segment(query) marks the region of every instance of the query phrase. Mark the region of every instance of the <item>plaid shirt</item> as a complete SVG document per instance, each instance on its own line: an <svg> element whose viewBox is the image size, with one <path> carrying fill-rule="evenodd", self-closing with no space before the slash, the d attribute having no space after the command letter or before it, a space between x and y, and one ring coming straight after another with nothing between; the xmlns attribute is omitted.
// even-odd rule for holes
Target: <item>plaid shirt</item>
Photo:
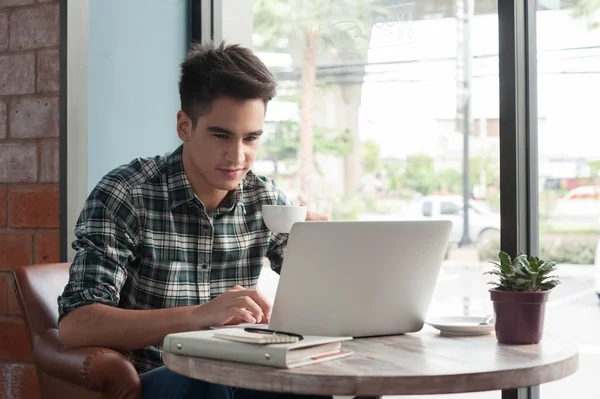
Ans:
<svg viewBox="0 0 600 399"><path fill-rule="evenodd" d="M261 208L263 204L291 204L290 200L278 189L274 181L248 172L236 190L229 193L218 210L208 212L195 194L183 170L180 146L173 154L147 159L137 159L112 171L101 180L87 199L75 229L76 239L73 244L76 254L70 269L70 279L58 301L60 318L78 307L90 304L103 304L129 309L158 309L203 304L237 284L249 288L255 288L266 256L275 272L279 272L287 239L287 234L272 235L263 222ZM163 365L161 344L126 353L140 373Z"/></svg>

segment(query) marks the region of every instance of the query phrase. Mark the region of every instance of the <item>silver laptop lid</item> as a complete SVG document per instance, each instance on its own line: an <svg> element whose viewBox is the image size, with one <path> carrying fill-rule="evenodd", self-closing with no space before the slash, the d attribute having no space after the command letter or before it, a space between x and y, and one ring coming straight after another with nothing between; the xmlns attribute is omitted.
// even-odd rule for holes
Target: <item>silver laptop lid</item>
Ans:
<svg viewBox="0 0 600 399"><path fill-rule="evenodd" d="M342 336L367 336L396 334L419 331L423 326L430 304L448 242L452 225L450 221L351 221L303 222L294 224L291 231L273 307L269 328L309 335Z"/></svg>

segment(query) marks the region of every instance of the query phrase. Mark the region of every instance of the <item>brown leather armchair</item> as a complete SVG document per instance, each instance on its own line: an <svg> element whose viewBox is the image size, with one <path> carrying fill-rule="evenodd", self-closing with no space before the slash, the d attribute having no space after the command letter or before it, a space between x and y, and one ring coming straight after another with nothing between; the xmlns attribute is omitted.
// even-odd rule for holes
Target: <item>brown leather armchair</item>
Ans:
<svg viewBox="0 0 600 399"><path fill-rule="evenodd" d="M132 363L124 356L115 350L97 347L67 348L61 343L57 324L58 316L57 300L68 280L69 263L21 266L14 271L15 288L28 328L42 399L58 398L97 399L103 398L136 399L143 399L140 379Z"/></svg>

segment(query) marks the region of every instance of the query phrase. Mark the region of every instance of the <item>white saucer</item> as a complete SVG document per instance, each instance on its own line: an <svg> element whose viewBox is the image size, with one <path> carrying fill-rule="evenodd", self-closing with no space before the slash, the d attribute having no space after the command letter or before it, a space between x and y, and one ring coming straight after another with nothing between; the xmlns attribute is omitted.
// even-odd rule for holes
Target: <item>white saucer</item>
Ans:
<svg viewBox="0 0 600 399"><path fill-rule="evenodd" d="M482 316L447 316L445 317L437 317L426 320L426 323L439 330L444 335L460 336L479 335L490 334L496 327L492 324L479 325L486 319Z"/></svg>

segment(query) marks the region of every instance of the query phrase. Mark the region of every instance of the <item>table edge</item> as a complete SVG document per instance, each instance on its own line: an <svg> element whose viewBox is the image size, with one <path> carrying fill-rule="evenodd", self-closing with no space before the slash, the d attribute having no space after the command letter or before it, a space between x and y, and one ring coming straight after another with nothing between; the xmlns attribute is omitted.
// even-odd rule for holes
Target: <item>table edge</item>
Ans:
<svg viewBox="0 0 600 399"><path fill-rule="evenodd" d="M284 373L278 368L260 368L261 379L251 378L256 372L248 368L223 373L223 368L235 369L238 363L180 355L165 351L163 355L163 361L166 367L179 374L192 378L201 373L202 380L223 385L266 391L301 394L382 396L383 395L425 395L462 393L519 388L538 385L566 378L577 371L579 362L579 352L574 344L575 350L571 355L553 363L507 370L422 376L336 376ZM238 377L231 377L234 371ZM241 378L245 373L248 378Z"/></svg>

